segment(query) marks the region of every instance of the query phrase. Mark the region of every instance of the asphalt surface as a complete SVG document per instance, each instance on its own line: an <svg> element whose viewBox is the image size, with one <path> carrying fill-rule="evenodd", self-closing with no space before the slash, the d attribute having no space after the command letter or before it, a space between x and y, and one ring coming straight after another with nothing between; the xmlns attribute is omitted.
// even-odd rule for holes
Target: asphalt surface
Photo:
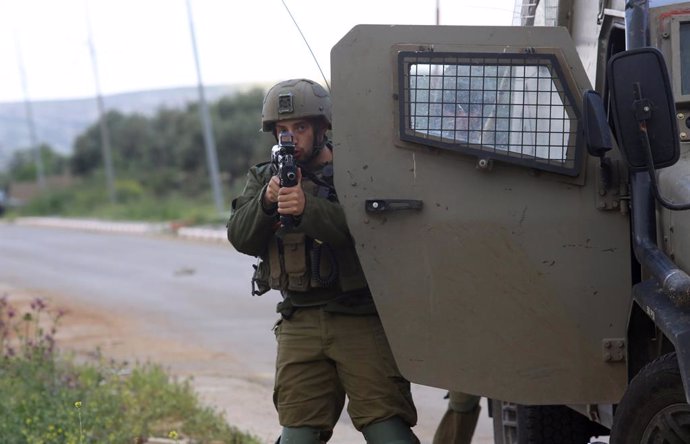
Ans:
<svg viewBox="0 0 690 444"><path fill-rule="evenodd" d="M280 430L271 400L275 351L275 339L271 330L277 318L275 307L279 297L274 291L258 298L250 295L251 258L235 252L228 243L174 238L166 235L109 233L0 223L0 288L49 296L82 310L93 320L93 328L115 327L96 336L121 357L131 353L135 359L161 360L176 374L194 377L194 384L205 400L223 411L231 424L251 432L272 443ZM413 384L413 391L419 414L419 425L414 429L423 444L431 442L434 430L445 409L444 390ZM331 444L362 443L363 439L343 412ZM491 424L484 407L473 443L493 443Z"/></svg>

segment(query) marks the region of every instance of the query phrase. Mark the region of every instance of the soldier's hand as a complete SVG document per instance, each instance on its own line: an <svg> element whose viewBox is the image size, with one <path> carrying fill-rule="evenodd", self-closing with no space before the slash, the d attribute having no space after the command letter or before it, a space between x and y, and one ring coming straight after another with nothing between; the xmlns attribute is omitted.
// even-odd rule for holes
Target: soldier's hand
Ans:
<svg viewBox="0 0 690 444"><path fill-rule="evenodd" d="M288 215L299 216L304 212L305 204L305 198L303 190L301 186L301 181L302 177L301 173L301 169L298 168L297 173L297 185L293 187L283 187L279 189L278 200L278 213L282 215Z"/></svg>
<svg viewBox="0 0 690 444"><path fill-rule="evenodd" d="M266 189L263 199L264 207L269 208L278 202L278 198L280 187L280 180L278 176L273 176L270 180Z"/></svg>

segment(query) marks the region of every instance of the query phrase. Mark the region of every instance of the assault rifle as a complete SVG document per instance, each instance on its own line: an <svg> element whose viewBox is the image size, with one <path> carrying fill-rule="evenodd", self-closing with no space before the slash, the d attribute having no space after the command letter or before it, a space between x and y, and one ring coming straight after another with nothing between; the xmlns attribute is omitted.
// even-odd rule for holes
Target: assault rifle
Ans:
<svg viewBox="0 0 690 444"><path fill-rule="evenodd" d="M273 146L271 156L271 160L279 178L281 187L292 187L298 185L297 176L297 165L294 158L295 148L292 133L283 130L278 136L278 144ZM294 226L294 218L290 215L281 215L280 218L281 225L286 228L290 228Z"/></svg>

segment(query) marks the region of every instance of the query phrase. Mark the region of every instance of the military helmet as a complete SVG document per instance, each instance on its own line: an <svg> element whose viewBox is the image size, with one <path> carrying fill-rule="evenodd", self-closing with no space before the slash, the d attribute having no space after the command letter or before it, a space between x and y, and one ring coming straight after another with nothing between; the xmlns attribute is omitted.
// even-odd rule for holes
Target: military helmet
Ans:
<svg viewBox="0 0 690 444"><path fill-rule="evenodd" d="M323 118L331 130L332 107L329 94L319 83L306 79L291 79L276 84L268 91L264 99L262 110L262 131L267 132L272 132L277 121L305 118Z"/></svg>

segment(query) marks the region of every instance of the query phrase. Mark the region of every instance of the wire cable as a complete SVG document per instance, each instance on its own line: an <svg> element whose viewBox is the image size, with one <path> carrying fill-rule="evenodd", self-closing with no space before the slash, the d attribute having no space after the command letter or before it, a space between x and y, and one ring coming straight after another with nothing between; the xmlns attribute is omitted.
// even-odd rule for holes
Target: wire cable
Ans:
<svg viewBox="0 0 690 444"><path fill-rule="evenodd" d="M281 1L288 13L293 22L297 28L298 31L302 37L318 68L320 72L330 93L330 86L315 55L312 50L306 38L302 32L299 26L288 7L284 0Z"/></svg>

